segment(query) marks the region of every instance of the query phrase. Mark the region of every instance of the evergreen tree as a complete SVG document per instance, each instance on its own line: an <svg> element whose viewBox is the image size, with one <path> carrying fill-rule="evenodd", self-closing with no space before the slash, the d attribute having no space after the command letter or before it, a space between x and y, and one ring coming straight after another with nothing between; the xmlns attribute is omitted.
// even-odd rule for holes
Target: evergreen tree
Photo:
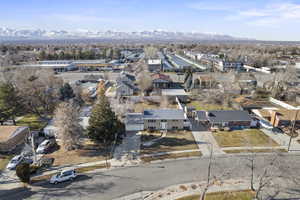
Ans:
<svg viewBox="0 0 300 200"><path fill-rule="evenodd" d="M106 159L107 161L108 151L109 147L115 142L119 134L123 133L125 130L124 126L117 118L115 114L112 110L108 99L105 95L105 90L103 86L102 88L98 94L98 98L97 102L94 106L89 121L89 126L87 130L88 136L88 137L97 142L103 145L104 145L106 152Z"/></svg>
<svg viewBox="0 0 300 200"><path fill-rule="evenodd" d="M15 126L16 124L15 119L18 114L22 113L23 107L17 94L17 92L14 87L14 86L8 83L6 83L0 85L0 110L1 112L0 117L0 121L5 121L9 119L13 120L14 124Z"/></svg>
<svg viewBox="0 0 300 200"><path fill-rule="evenodd" d="M74 96L75 98L75 95L73 90L69 83L65 83L60 89L60 100L64 101L72 99Z"/></svg>
<svg viewBox="0 0 300 200"><path fill-rule="evenodd" d="M30 165L27 163L22 163L18 165L17 164L16 170L16 174L19 178L21 182L26 183L28 183L29 185L30 181Z"/></svg>

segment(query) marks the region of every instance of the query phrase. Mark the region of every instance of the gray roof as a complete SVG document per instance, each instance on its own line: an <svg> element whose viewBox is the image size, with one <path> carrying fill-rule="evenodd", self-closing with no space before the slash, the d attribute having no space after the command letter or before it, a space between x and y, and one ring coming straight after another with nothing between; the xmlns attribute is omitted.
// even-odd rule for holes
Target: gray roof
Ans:
<svg viewBox="0 0 300 200"><path fill-rule="evenodd" d="M122 82L118 82L117 87L117 88L121 87L125 87L124 86L129 88L133 90L134 90L138 89L136 87L132 85L127 82L121 81Z"/></svg>
<svg viewBox="0 0 300 200"><path fill-rule="evenodd" d="M215 111L208 111L208 117L210 122L214 123L218 123L236 121L250 121L252 120L250 116L247 111L237 110L219 110Z"/></svg>
<svg viewBox="0 0 300 200"><path fill-rule="evenodd" d="M156 110L145 110L143 114L144 114L144 119L157 119L174 120L183 120L187 118L185 116L183 110L175 109L158 109Z"/></svg>
<svg viewBox="0 0 300 200"><path fill-rule="evenodd" d="M141 113L128 113L126 116L126 121L125 119L126 124L142 124L144 123L143 118L143 114Z"/></svg>

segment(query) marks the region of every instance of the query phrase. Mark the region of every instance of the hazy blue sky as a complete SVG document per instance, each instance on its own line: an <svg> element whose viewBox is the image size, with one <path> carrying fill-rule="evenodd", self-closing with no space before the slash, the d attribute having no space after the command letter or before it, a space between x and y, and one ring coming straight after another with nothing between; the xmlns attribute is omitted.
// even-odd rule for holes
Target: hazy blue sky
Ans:
<svg viewBox="0 0 300 200"><path fill-rule="evenodd" d="M174 31L184 31L188 32L193 31L214 33L229 34L235 36L245 37L268 40L300 40L300 0L210 0L2 0L0 6L1 10L0 15L0 26L12 28L30 28L53 29L80 30L78 29L103 30L111 30L132 31L160 29Z"/></svg>

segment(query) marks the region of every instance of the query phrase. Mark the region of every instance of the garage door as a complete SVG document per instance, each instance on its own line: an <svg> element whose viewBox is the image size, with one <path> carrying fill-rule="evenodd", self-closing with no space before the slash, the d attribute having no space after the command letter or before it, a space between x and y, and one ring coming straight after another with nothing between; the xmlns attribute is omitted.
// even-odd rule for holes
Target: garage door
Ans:
<svg viewBox="0 0 300 200"><path fill-rule="evenodd" d="M142 124L128 124L130 125L126 125L126 131L139 131L144 130L144 125Z"/></svg>

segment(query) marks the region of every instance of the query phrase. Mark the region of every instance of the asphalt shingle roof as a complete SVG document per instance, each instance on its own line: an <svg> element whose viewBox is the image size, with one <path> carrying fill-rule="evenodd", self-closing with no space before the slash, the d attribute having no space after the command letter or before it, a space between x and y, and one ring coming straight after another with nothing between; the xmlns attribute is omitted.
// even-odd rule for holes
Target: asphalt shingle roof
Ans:
<svg viewBox="0 0 300 200"><path fill-rule="evenodd" d="M210 122L214 123L218 123L234 121L251 121L251 118L247 111L237 110L219 110L217 111L208 111L208 117Z"/></svg>
<svg viewBox="0 0 300 200"><path fill-rule="evenodd" d="M143 114L144 115L144 119L157 119L174 120L182 120L186 119L183 111L178 109L158 109L156 110L145 110Z"/></svg>

